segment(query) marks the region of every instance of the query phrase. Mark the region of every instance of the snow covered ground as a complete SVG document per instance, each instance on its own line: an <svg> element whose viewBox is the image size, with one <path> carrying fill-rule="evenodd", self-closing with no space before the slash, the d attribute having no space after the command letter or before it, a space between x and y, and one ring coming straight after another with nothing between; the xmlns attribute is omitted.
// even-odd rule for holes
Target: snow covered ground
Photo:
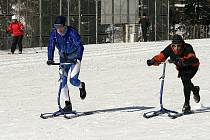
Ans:
<svg viewBox="0 0 210 140"><path fill-rule="evenodd" d="M47 55L46 48L42 50L35 48L40 53L35 53L34 49L24 49L24 54L20 55L9 55L4 51L0 51L0 140L92 140L164 140L168 139L175 140L179 139L182 140L210 140L210 96L209 83L210 61L209 57L210 53L210 39L203 39L201 40L187 40L187 42L192 44L201 62L200 69L193 80L194 84L201 86L201 103L197 104L191 99L191 106L193 110L199 109L203 105L201 113L183 116L174 120L165 116L161 116L149 119L142 118L143 113L153 110L159 110L159 95L160 83L159 78L162 73L162 66L156 67L148 67L145 61L158 53L170 43L169 41L159 42L116 44L86 45L82 65L80 76L81 80L86 82L88 94L86 100L80 100L79 96L79 92L77 88L70 86L73 108L78 111L98 111L98 113L69 120L60 117L44 120L39 117L40 113L57 111L57 107L56 96L58 88L58 66L46 66ZM184 99L182 89L181 80L177 78L177 72L173 64L167 64L164 92L164 107L172 110L181 111Z"/></svg>

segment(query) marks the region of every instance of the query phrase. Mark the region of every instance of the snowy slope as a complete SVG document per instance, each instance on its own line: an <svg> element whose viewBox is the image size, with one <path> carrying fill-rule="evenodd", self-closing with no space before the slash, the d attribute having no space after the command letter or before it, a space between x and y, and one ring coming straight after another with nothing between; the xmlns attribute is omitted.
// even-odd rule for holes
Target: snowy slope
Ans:
<svg viewBox="0 0 210 140"><path fill-rule="evenodd" d="M200 108L202 103L206 110L200 113L184 116L174 120L164 116L146 119L141 116L146 112L159 109L159 93L160 83L159 78L162 73L162 66L158 67L147 67L146 60L158 53L170 43L169 41L159 42L134 43L120 44L86 45L84 54L80 76L81 80L86 82L88 96L83 102L79 97L79 92L77 88L70 86L71 98L74 109L80 111L98 111L98 113L69 120L60 117L46 120L40 119L39 114L45 112L52 112L57 110L56 96L58 88L58 66L47 66L46 63L47 58L46 49L40 50L36 48L39 53L35 53L33 49L24 49L24 54L20 55L9 55L4 51L0 51L0 116L0 140L92 140L164 140L168 139L193 140L210 140L210 96L209 83L210 60L208 55L210 55L210 39L204 39L200 40L187 40L187 42L192 44L201 62L201 66L196 76L194 77L193 82L201 87L201 104L196 104L191 99L191 107L195 110ZM181 111L182 106L184 101L181 81L177 77L177 72L172 64L167 64L164 92L164 107L172 110Z"/></svg>

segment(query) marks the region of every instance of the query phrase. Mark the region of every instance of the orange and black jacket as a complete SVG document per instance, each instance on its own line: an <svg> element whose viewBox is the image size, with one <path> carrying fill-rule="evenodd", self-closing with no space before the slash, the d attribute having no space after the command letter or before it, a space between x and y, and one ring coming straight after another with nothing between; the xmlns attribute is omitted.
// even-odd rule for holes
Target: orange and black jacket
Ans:
<svg viewBox="0 0 210 140"><path fill-rule="evenodd" d="M157 62L164 62L169 56L172 61L176 62L177 58L179 58L183 63L185 68L188 67L188 68L191 67L198 68L200 63L199 64L199 59L197 58L195 53L191 45L186 43L183 43L182 45L182 49L179 51L174 50L172 46L172 44L168 45L164 50L160 52L161 53L157 55L152 58L154 60ZM181 67L177 66L177 70L180 70L184 67Z"/></svg>

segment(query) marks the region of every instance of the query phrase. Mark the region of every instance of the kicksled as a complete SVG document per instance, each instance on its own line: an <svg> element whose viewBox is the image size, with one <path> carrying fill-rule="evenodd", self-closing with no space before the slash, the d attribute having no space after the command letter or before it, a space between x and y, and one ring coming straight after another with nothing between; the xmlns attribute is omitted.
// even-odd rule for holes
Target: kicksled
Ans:
<svg viewBox="0 0 210 140"><path fill-rule="evenodd" d="M79 112L75 111L65 112L61 106L60 102L61 90L62 86L62 82L61 82L62 80L60 79L60 84L58 92L57 97L58 111L57 111L50 113L41 113L40 118L45 119L58 117L62 117L62 116L67 119L68 119L77 118L75 117L90 115L94 113L93 111L85 112ZM73 63L53 63L55 64L51 64L54 65L68 65ZM62 79L62 74L61 77Z"/></svg>
<svg viewBox="0 0 210 140"><path fill-rule="evenodd" d="M143 117L148 119L149 118L155 117L157 116L166 114L169 118L174 119L175 119L184 115L191 114L193 113L193 111L186 113L180 113L176 111L170 110L163 107L163 91L164 83L165 75L166 67L166 63L171 62L169 61L165 61L167 62L163 62L163 72L161 77L160 78L161 82L160 95L160 109L156 111L152 111L144 113L143 116Z"/></svg>

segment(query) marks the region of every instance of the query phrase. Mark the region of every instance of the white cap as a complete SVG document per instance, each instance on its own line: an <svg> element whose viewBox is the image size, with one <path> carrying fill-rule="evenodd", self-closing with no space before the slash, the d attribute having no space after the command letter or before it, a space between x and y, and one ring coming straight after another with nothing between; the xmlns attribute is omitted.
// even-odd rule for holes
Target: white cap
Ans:
<svg viewBox="0 0 210 140"><path fill-rule="evenodd" d="M12 16L12 20L16 20L15 19L17 20L17 16L15 15L14 15Z"/></svg>

